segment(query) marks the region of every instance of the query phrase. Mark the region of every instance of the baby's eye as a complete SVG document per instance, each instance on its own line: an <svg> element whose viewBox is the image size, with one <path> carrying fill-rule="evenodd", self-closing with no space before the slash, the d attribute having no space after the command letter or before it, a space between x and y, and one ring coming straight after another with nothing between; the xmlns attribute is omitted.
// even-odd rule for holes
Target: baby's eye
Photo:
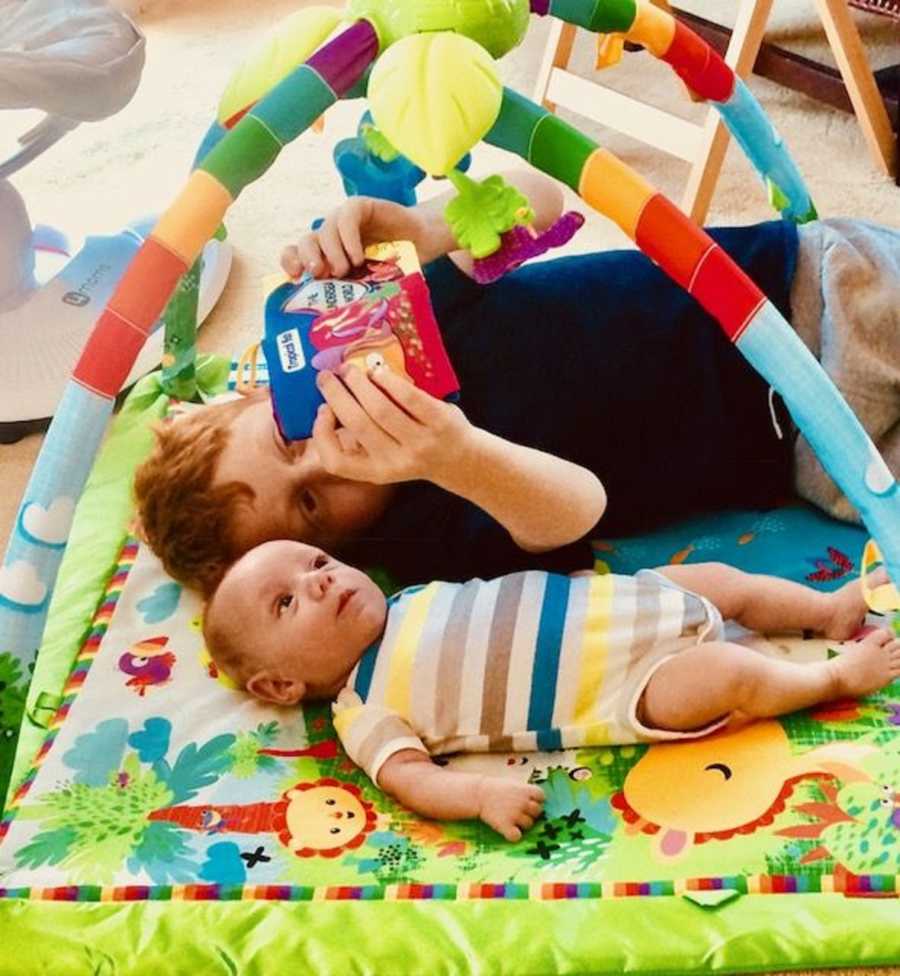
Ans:
<svg viewBox="0 0 900 976"><path fill-rule="evenodd" d="M279 617L292 605L294 598L292 594L284 594L278 598L277 605L277 611Z"/></svg>
<svg viewBox="0 0 900 976"><path fill-rule="evenodd" d="M303 490L300 494L300 502L303 509L310 514L315 513L317 507L317 503L314 495L308 490Z"/></svg>
<svg viewBox="0 0 900 976"><path fill-rule="evenodd" d="M331 834L336 834L340 833L341 828L337 827L332 827L329 832Z"/></svg>
<svg viewBox="0 0 900 976"><path fill-rule="evenodd" d="M326 805L335 805L337 802L333 799L327 799L326 801Z"/></svg>
<svg viewBox="0 0 900 976"><path fill-rule="evenodd" d="M313 563L313 567L316 569L321 569L325 567L329 561L328 556L323 553L316 556Z"/></svg>

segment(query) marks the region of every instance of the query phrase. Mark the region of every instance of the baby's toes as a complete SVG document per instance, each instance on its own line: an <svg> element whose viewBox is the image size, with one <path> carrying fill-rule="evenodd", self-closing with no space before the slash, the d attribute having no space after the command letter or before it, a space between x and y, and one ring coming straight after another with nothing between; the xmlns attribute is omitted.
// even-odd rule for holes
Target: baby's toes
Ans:
<svg viewBox="0 0 900 976"><path fill-rule="evenodd" d="M900 639L893 639L887 647L888 659L888 666L892 677L900 676Z"/></svg>
<svg viewBox="0 0 900 976"><path fill-rule="evenodd" d="M882 628L877 628L868 632L858 643L862 643L867 645L879 647L886 645L895 639L889 630Z"/></svg>

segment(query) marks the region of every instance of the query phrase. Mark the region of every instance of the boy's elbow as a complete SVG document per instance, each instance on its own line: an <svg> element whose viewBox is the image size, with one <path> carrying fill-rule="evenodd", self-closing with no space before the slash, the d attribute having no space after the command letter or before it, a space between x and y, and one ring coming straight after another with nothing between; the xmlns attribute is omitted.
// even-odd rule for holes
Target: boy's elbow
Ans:
<svg viewBox="0 0 900 976"><path fill-rule="evenodd" d="M599 479L594 478L594 483L581 504L570 508L565 518L555 518L552 530L531 534L513 534L513 539L522 550L531 553L541 553L550 551L581 540L592 531L604 514L607 501L605 489Z"/></svg>
<svg viewBox="0 0 900 976"><path fill-rule="evenodd" d="M592 502L589 508L588 518L589 524L584 532L590 531L601 519L605 513L607 506L608 500L605 488L599 478L594 476L594 484L592 492Z"/></svg>
<svg viewBox="0 0 900 976"><path fill-rule="evenodd" d="M595 475L591 474L591 480L588 486L585 499L580 507L577 515L573 519L573 523L570 534L570 538L566 539L564 544L577 541L590 534L601 519L605 512L607 504L607 497L605 489L601 481Z"/></svg>

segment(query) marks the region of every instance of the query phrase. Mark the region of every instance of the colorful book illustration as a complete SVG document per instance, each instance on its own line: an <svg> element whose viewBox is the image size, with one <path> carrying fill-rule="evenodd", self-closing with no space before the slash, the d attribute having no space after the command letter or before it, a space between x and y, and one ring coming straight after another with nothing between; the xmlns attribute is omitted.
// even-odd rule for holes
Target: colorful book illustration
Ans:
<svg viewBox="0 0 900 976"><path fill-rule="evenodd" d="M286 282L274 290L267 299L263 343L275 416L281 433L288 441L310 437L318 408L324 401L316 385L316 374L323 369L335 371L350 363L365 372L384 365L439 399L455 399L460 387L443 343L414 247L407 241L376 244L366 250L366 263L350 278L316 280L307 274L298 282Z"/></svg>

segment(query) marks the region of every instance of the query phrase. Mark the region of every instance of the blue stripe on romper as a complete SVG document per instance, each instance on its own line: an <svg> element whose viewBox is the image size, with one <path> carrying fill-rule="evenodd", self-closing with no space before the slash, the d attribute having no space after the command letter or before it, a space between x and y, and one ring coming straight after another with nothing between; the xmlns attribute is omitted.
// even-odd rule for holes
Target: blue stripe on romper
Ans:
<svg viewBox="0 0 900 976"><path fill-rule="evenodd" d="M366 650L360 660L354 685L354 689L361 699L365 702L368 696L374 672L377 655L380 645L380 638Z"/></svg>
<svg viewBox="0 0 900 976"><path fill-rule="evenodd" d="M567 576L548 574L538 630L532 676L532 684L527 728L537 732L537 748L543 750L554 750L562 748L560 730L550 728L554 709L559 666L571 581Z"/></svg>

